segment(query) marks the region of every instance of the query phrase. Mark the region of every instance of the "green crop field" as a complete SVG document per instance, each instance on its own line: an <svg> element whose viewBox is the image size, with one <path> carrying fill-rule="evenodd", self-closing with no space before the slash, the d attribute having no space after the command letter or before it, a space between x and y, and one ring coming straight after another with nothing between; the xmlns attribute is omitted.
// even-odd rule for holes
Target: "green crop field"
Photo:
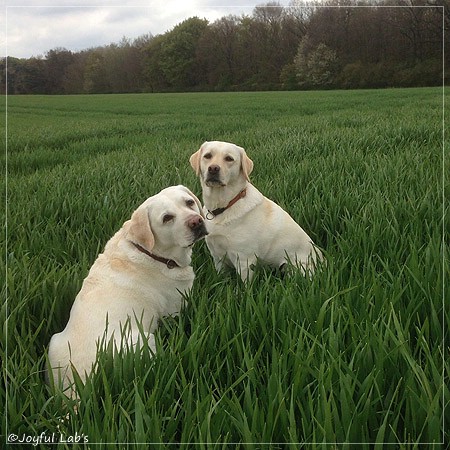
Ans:
<svg viewBox="0 0 450 450"><path fill-rule="evenodd" d="M7 98L7 150L2 156L7 166L7 246L2 233L4 286L2 358L2 441L38 443L41 448L74 448L70 442L88 440L90 448L153 448L246 449L320 448L443 448L450 422L443 409L449 404L448 326L450 322L445 278L449 276L443 233L448 231L444 223L443 183L448 181L443 161L443 107L442 88L368 91L61 96L11 96ZM170 185L183 183L200 196L200 185L187 159L206 140L227 140L243 146L255 164L251 180L260 190L287 210L325 252L328 264L310 280L296 273L284 278L261 266L250 284L244 285L233 272L216 273L204 241L195 245L193 263L197 276L185 310L176 318L163 319L156 334L158 355L153 358L146 349L122 355L112 362L108 355L100 355L98 372L81 388L78 412L66 416L72 402L45 385L46 351L51 335L62 330L67 321L71 305L91 265L108 240L143 200Z"/></svg>

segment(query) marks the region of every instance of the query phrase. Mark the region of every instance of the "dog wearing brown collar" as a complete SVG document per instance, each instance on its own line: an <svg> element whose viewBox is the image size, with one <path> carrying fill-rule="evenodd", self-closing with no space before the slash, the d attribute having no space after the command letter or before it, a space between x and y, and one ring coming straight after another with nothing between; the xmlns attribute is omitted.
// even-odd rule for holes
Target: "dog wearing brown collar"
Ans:
<svg viewBox="0 0 450 450"><path fill-rule="evenodd" d="M184 302L183 295L191 289L194 279L191 257L193 244L207 234L201 205L198 199L189 189L181 185L167 188L146 200L114 236L108 241L102 254L98 256L85 279L72 307L69 320L63 331L52 336L48 352L51 380L66 393L75 398L73 370L84 381L95 365L97 352L112 343L115 349L130 349L136 346L142 346L146 340L150 350L155 351L154 331L160 317L178 314Z"/></svg>
<svg viewBox="0 0 450 450"><path fill-rule="evenodd" d="M253 169L253 162L247 155L243 148L231 143L216 141L204 143L190 158L190 163L201 182L205 216L207 220L208 235L205 240L213 258L217 271L221 271L224 264L234 267L244 281L252 278L254 266L258 260L278 268L288 264L296 267L306 274L311 275L322 258L322 254L305 231L293 220L291 216L278 205L264 196L250 181L249 177Z"/></svg>

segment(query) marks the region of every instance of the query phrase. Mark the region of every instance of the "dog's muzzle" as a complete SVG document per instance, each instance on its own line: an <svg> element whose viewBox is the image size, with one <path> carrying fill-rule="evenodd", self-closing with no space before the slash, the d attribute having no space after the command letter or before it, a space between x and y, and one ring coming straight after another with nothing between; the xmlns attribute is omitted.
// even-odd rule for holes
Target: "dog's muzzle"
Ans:
<svg viewBox="0 0 450 450"><path fill-rule="evenodd" d="M209 166L207 170L207 174L205 182L207 186L211 187L218 186L224 186L223 182L221 181L220 174L220 166L214 164Z"/></svg>
<svg viewBox="0 0 450 450"><path fill-rule="evenodd" d="M192 232L194 238L194 242L202 238L208 234L208 232L205 225L204 219L200 216L195 216L191 218L190 218L187 223Z"/></svg>
<svg viewBox="0 0 450 450"><path fill-rule="evenodd" d="M208 232L204 223L201 226L194 231L194 236L196 241L201 239L207 235L208 235Z"/></svg>
<svg viewBox="0 0 450 450"><path fill-rule="evenodd" d="M213 177L208 177L205 182L205 184L209 187L222 187L226 185L218 178L214 177Z"/></svg>

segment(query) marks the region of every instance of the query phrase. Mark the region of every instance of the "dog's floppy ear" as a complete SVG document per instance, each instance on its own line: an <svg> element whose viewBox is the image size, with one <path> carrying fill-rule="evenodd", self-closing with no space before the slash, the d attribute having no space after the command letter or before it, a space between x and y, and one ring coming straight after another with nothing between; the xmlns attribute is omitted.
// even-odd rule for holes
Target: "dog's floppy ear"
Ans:
<svg viewBox="0 0 450 450"><path fill-rule="evenodd" d="M245 151L242 147L237 147L240 149L241 155L241 167L244 175L247 181L250 181L249 176L253 169L253 162L247 155Z"/></svg>
<svg viewBox="0 0 450 450"><path fill-rule="evenodd" d="M206 143L207 142L203 143L199 150L193 154L191 156L189 161L197 176L201 175L200 174L200 163L201 155L203 147Z"/></svg>
<svg viewBox="0 0 450 450"><path fill-rule="evenodd" d="M142 206L135 211L132 215L130 220L127 225L127 239L131 240L133 243L138 244L146 249L146 250L151 251L153 247L155 242L153 233L151 229L148 213L148 207Z"/></svg>

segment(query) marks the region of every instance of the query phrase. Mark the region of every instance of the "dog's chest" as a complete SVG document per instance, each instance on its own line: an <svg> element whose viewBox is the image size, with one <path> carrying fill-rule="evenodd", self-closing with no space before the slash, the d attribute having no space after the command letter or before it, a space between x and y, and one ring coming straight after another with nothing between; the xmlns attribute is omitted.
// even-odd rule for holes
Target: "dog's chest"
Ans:
<svg viewBox="0 0 450 450"><path fill-rule="evenodd" d="M212 235L208 235L206 239L207 245L211 252L215 254L225 254L227 251L228 246L229 248L229 241L226 236L217 234L217 235L210 234Z"/></svg>
<svg viewBox="0 0 450 450"><path fill-rule="evenodd" d="M144 310L148 309L156 311L158 316L166 316L178 314L184 302L183 295L188 294L191 289L193 284L193 280L181 280L159 279L160 284L151 283L146 290L142 290L140 298L142 309Z"/></svg>
<svg viewBox="0 0 450 450"><path fill-rule="evenodd" d="M234 247L237 245L234 238L234 234L230 231L229 227L225 225L211 223L211 225L208 229L209 234L205 238L207 246L211 253L215 258L221 258L231 251L234 251Z"/></svg>

